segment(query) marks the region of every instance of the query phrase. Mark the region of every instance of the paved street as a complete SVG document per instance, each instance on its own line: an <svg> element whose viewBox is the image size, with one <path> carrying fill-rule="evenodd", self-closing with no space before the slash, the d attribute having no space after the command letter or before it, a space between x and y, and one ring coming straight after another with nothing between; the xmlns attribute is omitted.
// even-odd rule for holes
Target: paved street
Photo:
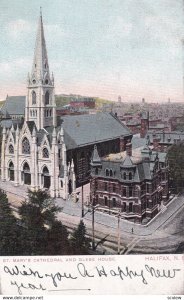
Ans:
<svg viewBox="0 0 184 300"><path fill-rule="evenodd" d="M122 242L129 246L129 249L127 254L137 248L137 252L144 251L144 248L151 249L160 242L164 248L168 248L168 244L170 245L178 243L182 243L183 239L183 235L178 235L178 233L181 229L180 225L183 219L184 213L184 195L180 196L176 197L165 207L165 211L158 214L149 224L145 225L135 224L122 219L121 218L120 225ZM78 224L81 218L81 196L76 204L71 200L55 199L58 206L62 207L62 212L58 214L58 218L70 227L70 224ZM107 235L110 235L116 239L118 222L117 217L95 211L95 232L102 233L101 238ZM26 187L15 187L10 183L5 183L0 181L0 188L9 191L8 196L13 206L18 206L24 197L26 197ZM84 217L84 221L89 231L91 230L92 218L92 214L88 210L86 206L84 209L85 216ZM89 187L84 187L84 199L87 199ZM154 245L152 244L154 239ZM133 229L133 235L132 232L132 227Z"/></svg>

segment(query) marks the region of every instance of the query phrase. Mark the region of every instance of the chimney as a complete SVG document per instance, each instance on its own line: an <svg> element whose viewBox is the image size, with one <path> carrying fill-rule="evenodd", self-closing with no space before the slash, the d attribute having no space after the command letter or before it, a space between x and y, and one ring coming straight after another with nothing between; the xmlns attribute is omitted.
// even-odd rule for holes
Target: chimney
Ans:
<svg viewBox="0 0 184 300"><path fill-rule="evenodd" d="M130 140L129 140L126 145L126 154L131 157L132 155L132 144Z"/></svg>
<svg viewBox="0 0 184 300"><path fill-rule="evenodd" d="M160 138L155 134L153 134L153 148L154 150L158 150L159 146Z"/></svg>

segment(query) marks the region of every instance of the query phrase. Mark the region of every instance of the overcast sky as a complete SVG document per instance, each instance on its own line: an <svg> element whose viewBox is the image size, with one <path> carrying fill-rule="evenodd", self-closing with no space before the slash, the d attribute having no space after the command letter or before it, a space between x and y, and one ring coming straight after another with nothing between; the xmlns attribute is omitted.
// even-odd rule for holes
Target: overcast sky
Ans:
<svg viewBox="0 0 184 300"><path fill-rule="evenodd" d="M102 97L114 100L120 95L124 101L141 100L142 96L148 101L167 101L168 97L173 101L183 101L182 71L183 67L182 39L184 35L184 14L181 0L51 0L0 0L0 100L9 95L25 95L27 73L31 71L39 12L39 7L42 6L42 11L50 69L55 74L56 93L75 93L85 95Z"/></svg>

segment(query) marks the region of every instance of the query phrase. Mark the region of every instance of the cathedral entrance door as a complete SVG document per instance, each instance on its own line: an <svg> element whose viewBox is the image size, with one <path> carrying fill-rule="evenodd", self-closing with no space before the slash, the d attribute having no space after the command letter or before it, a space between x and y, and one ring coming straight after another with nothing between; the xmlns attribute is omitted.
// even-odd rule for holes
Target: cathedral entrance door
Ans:
<svg viewBox="0 0 184 300"><path fill-rule="evenodd" d="M24 184L30 185L31 183L31 174L29 173L24 173Z"/></svg>
<svg viewBox="0 0 184 300"><path fill-rule="evenodd" d="M49 189L50 187L50 176L48 168L45 166L43 169L43 187Z"/></svg>
<svg viewBox="0 0 184 300"><path fill-rule="evenodd" d="M49 189L50 187L50 176L44 176L44 188L45 188Z"/></svg>
<svg viewBox="0 0 184 300"><path fill-rule="evenodd" d="M23 178L24 184L29 185L31 185L31 177L30 168L27 162L26 162L23 167Z"/></svg>
<svg viewBox="0 0 184 300"><path fill-rule="evenodd" d="M10 162L9 167L9 177L10 181L14 181L14 166L13 162Z"/></svg>

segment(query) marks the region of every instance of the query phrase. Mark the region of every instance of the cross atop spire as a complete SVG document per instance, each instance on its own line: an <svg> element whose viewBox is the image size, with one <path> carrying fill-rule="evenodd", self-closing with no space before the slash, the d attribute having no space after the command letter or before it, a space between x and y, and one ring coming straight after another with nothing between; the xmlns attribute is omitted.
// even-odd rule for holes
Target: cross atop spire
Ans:
<svg viewBox="0 0 184 300"><path fill-rule="evenodd" d="M33 63L31 75L31 80L33 84L37 84L42 81L43 85L45 81L47 85L49 82L50 84L50 80L49 67L47 53L46 44L44 35L44 31L42 17L42 9L40 6L40 14L39 18L37 34L35 48Z"/></svg>

